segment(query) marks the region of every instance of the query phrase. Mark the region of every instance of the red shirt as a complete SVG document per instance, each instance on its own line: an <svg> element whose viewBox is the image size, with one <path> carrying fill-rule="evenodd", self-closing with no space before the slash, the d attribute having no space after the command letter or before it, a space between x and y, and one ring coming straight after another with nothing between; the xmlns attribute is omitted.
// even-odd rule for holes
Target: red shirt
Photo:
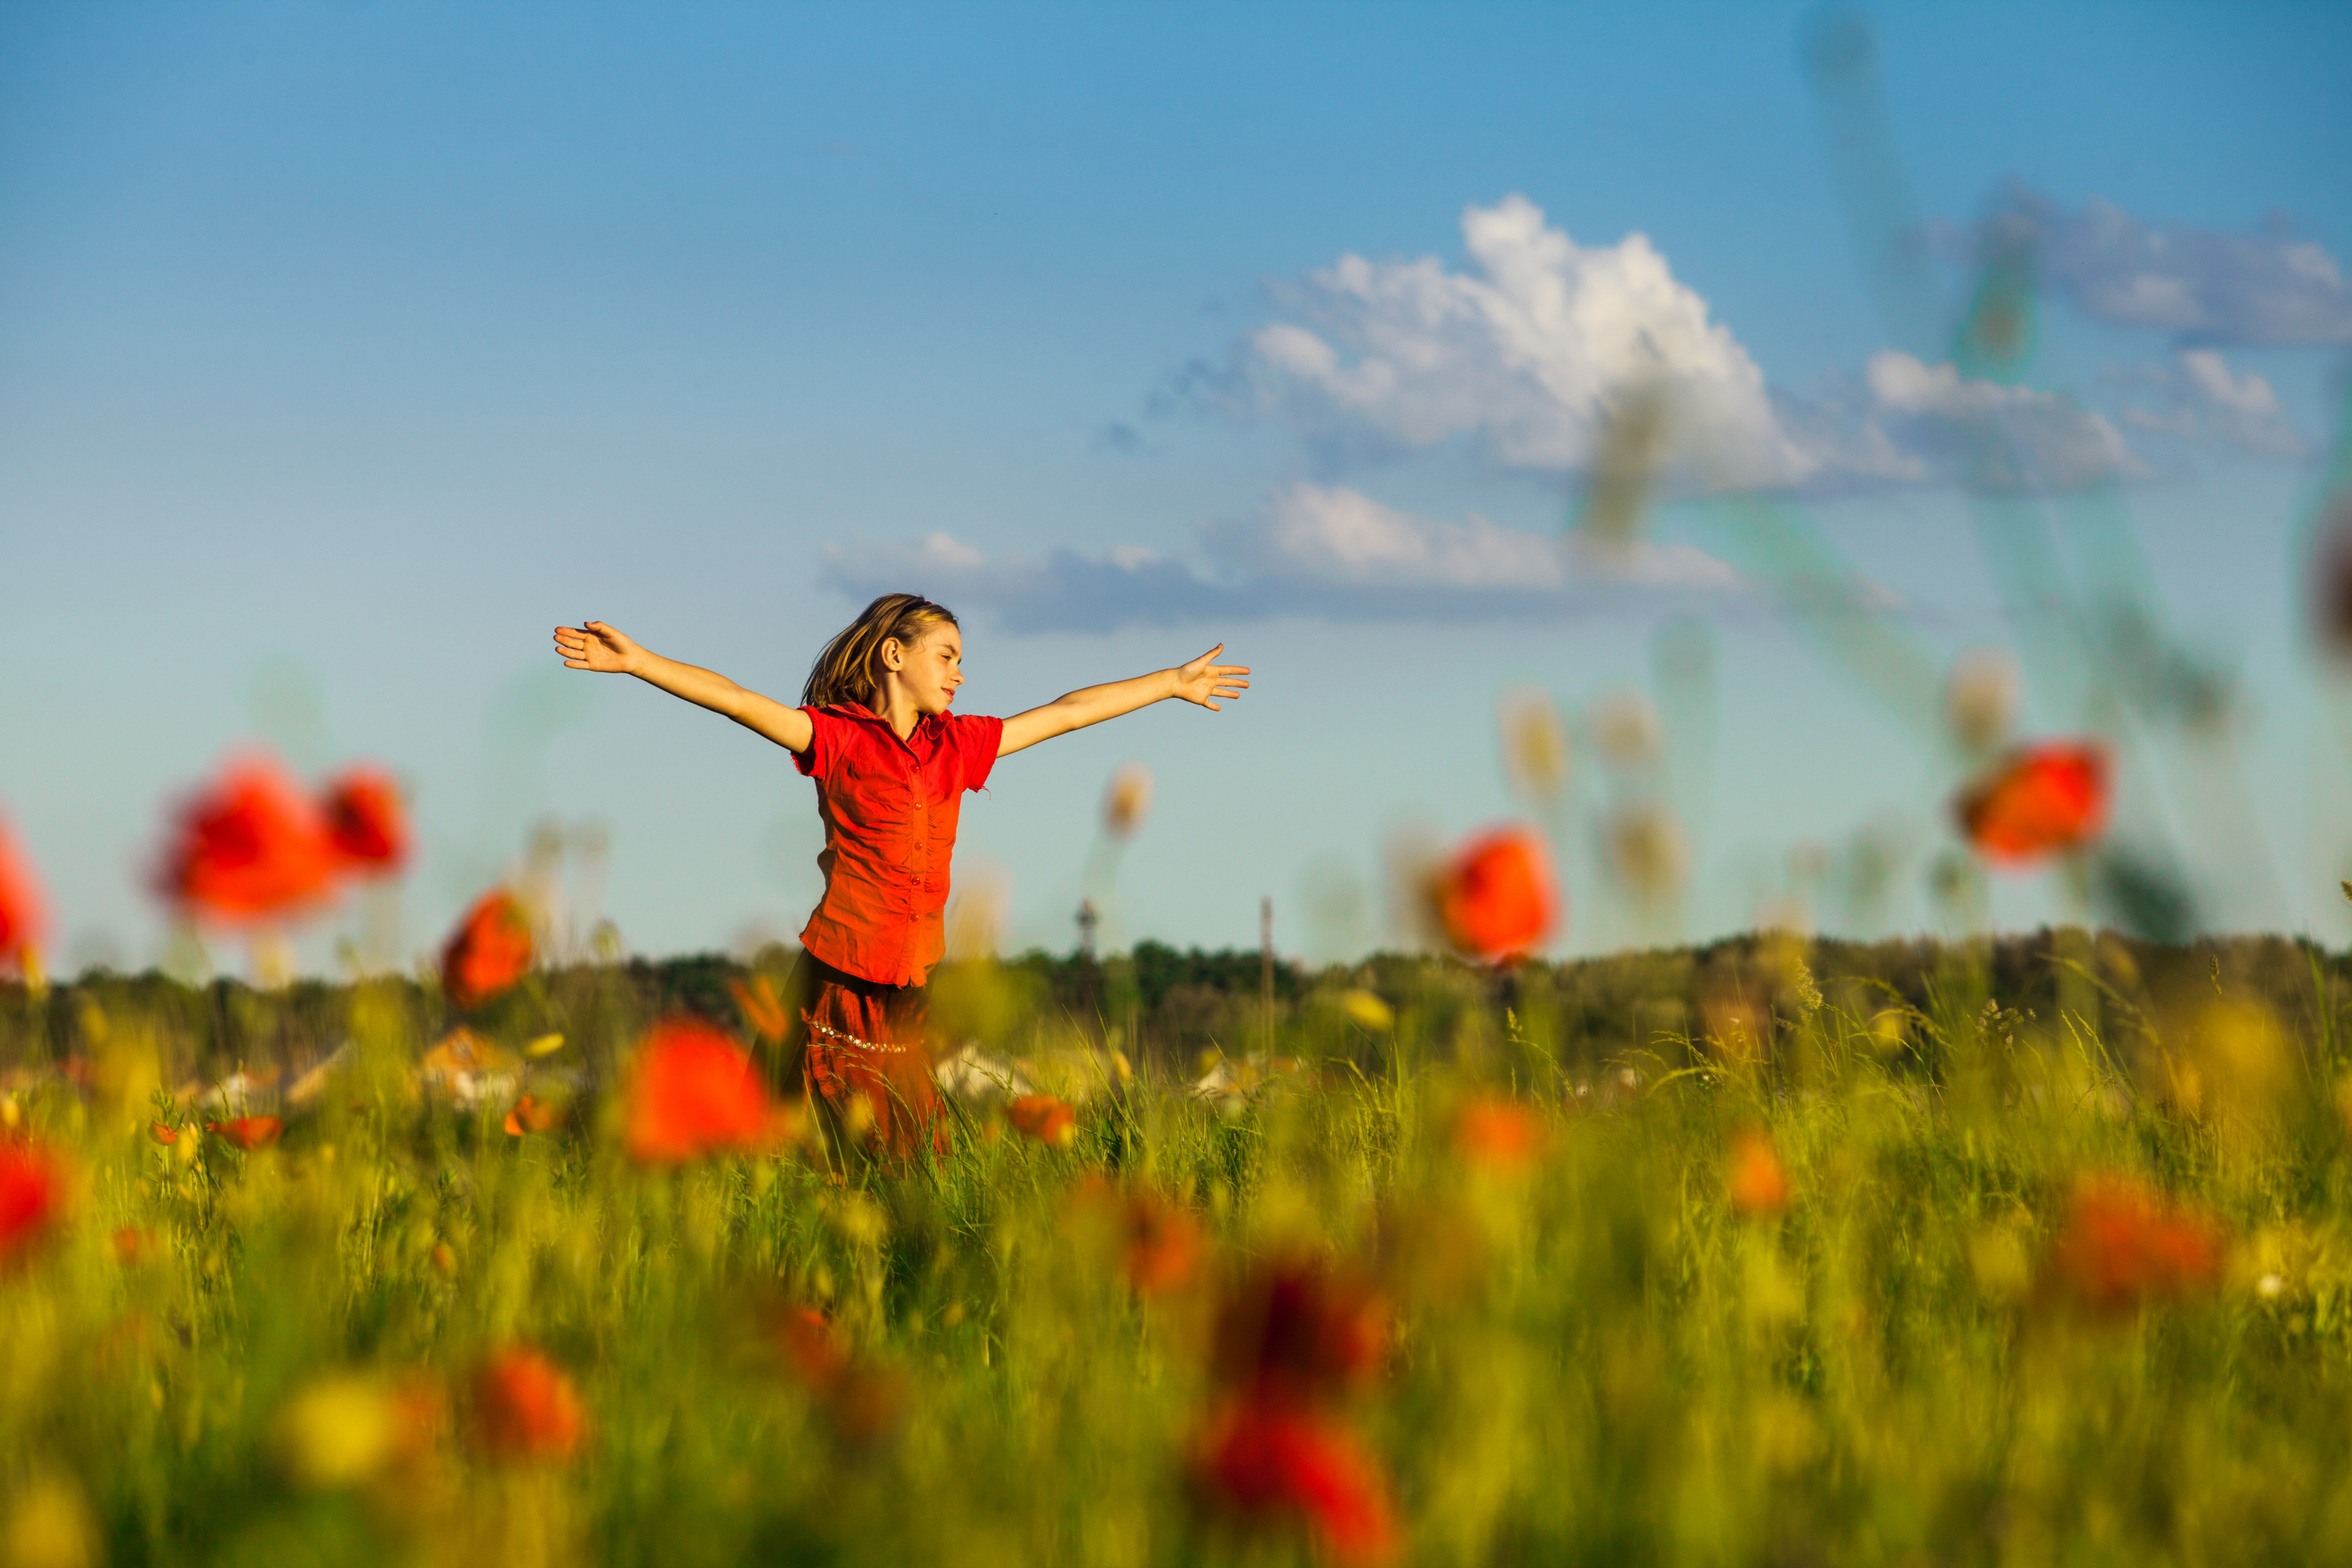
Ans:
<svg viewBox="0 0 2352 1568"><path fill-rule="evenodd" d="M944 952L944 907L962 792L983 787L997 755L1003 721L998 718L949 714L925 717L903 741L885 720L858 703L804 708L814 728L811 745L793 758L800 772L815 779L827 843L818 860L826 880L824 895L800 937L805 952L837 969L880 984L920 984Z"/></svg>

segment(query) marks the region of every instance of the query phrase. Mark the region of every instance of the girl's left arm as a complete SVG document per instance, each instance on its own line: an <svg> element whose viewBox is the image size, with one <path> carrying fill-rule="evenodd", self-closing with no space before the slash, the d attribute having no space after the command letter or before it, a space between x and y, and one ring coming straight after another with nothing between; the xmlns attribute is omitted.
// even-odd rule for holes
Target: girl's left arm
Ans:
<svg viewBox="0 0 2352 1568"><path fill-rule="evenodd" d="M1248 686L1248 668L1213 663L1223 649L1222 643L1192 661L1177 668L1070 692L1047 704L1004 720L997 756L1002 757L1064 733L1117 717L1168 698L1178 698L1219 711L1219 699L1236 700Z"/></svg>

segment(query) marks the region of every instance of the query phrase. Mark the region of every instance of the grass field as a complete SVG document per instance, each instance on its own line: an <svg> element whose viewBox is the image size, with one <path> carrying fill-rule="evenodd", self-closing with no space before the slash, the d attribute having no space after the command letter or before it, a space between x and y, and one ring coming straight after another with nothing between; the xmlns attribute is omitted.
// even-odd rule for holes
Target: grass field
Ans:
<svg viewBox="0 0 2352 1568"><path fill-rule="evenodd" d="M646 1084L629 1055L658 1017L693 1011L758 1048L720 962L544 972L471 1018L477 1058L420 1080L417 1066L458 1021L430 982L194 990L153 976L1 993L0 1551L8 1563L2235 1563L2352 1560L2352 1168L2337 1089L2346 964L2284 942L2164 951L2065 933L1994 948L1853 948L1774 939L1496 975L1404 958L1261 986L1239 962L1172 979L1035 962L942 975L940 1020L1075 1107L1075 1121L961 1101L950 1159L894 1166L780 1105L747 1152L657 1163L630 1157ZM237 1149L238 1112L283 1118L275 1140Z"/></svg>

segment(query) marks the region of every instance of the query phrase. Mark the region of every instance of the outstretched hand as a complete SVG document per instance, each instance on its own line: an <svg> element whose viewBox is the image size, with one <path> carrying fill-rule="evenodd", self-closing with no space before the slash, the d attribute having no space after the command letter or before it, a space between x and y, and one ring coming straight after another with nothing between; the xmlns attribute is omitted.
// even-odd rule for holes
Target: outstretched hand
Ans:
<svg viewBox="0 0 2352 1568"><path fill-rule="evenodd" d="M592 620L578 627L560 626L554 632L556 649L568 668L601 672L622 673L631 671L642 652L627 636L604 623Z"/></svg>
<svg viewBox="0 0 2352 1568"><path fill-rule="evenodd" d="M1213 664L1225 645L1221 643L1195 659L1176 668L1174 695L1213 710L1220 710L1219 699L1236 700L1248 686L1249 667Z"/></svg>

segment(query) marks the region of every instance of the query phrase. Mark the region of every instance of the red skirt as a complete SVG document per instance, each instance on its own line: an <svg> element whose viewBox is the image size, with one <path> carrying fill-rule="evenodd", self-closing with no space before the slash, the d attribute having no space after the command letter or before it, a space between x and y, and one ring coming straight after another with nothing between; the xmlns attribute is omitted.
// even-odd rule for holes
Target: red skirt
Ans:
<svg viewBox="0 0 2352 1568"><path fill-rule="evenodd" d="M934 1156L944 1157L950 1148L945 1108L936 1084L926 1034L928 994L924 986L888 986L841 972L803 952L796 975L803 1037L801 1058L803 1081L824 1102L838 1127L871 1147L905 1159L927 1143Z"/></svg>

